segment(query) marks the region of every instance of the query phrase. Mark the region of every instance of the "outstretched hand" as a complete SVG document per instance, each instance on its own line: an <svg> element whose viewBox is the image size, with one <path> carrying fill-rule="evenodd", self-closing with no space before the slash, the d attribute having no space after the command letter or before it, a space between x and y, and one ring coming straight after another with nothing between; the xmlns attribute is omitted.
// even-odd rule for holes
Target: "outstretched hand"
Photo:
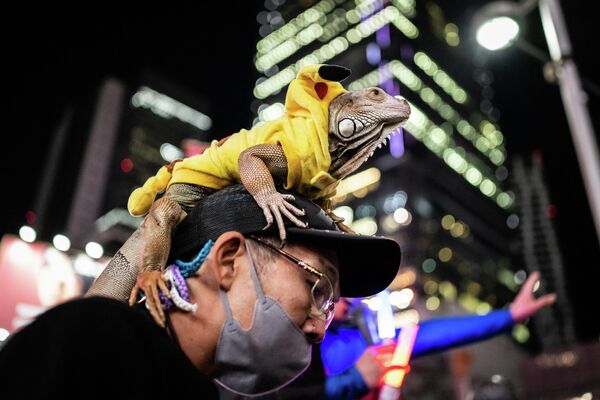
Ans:
<svg viewBox="0 0 600 400"><path fill-rule="evenodd" d="M530 275L524 283L521 288L515 299L509 308L512 317L515 322L521 322L533 315L539 310L544 307L553 304L556 299L556 294L553 293L542 296L539 298L534 298L534 289L536 282L540 279L540 275L537 271L530 274Z"/></svg>

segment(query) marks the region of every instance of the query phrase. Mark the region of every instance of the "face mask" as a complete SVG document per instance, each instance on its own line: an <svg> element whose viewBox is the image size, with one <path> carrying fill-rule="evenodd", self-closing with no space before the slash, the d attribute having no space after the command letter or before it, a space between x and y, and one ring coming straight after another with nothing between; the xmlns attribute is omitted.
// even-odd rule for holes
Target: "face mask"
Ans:
<svg viewBox="0 0 600 400"><path fill-rule="evenodd" d="M251 397L267 394L278 390L293 381L308 368L311 360L311 347L304 334L290 318L281 305L262 291L252 259L246 246L250 271L258 299L255 304L252 324L250 330L244 330L233 316L226 294L222 289L220 295L226 313L226 317L217 346L215 358L216 372L215 382L228 390L237 394Z"/></svg>

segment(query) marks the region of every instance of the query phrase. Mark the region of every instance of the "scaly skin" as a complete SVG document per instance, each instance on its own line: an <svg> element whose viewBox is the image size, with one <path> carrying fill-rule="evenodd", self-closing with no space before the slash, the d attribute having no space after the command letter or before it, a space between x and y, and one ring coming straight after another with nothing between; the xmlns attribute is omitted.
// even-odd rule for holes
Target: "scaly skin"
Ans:
<svg viewBox="0 0 600 400"><path fill-rule="evenodd" d="M135 303L139 290L143 290L146 295L149 311L157 323L163 327L165 319L158 295L158 289L168 296L168 289L162 274L170 249L171 237L173 230L197 203L211 194L214 190L193 185L181 184L173 184L166 192L164 196L155 202L139 228L135 231L115 255L101 274L94 282L85 296L100 296L113 298L122 301L129 301L130 306Z"/></svg>
<svg viewBox="0 0 600 400"><path fill-rule="evenodd" d="M136 231L117 253L86 295L100 295L134 303L139 290L144 291L148 308L158 324L164 327L165 319L158 297L159 290L168 297L168 291L162 274L169 253L172 232L189 210L215 190L189 184L173 184L167 190L164 196L153 204L141 227ZM375 149L385 144L387 139L408 117L410 109L406 101L393 98L377 87L345 93L334 99L329 106L329 150L331 157L331 165L328 172L336 179L342 179L360 167L373 153ZM287 238L283 222L283 215L299 227L306 226L297 218L305 213L288 202L293 200L293 196L280 194L276 191L274 178L285 181L288 171L287 161L281 146L272 144L263 144L248 148L241 153L238 160L240 181L253 196L264 213L268 227L276 221L282 242ZM329 199L317 199L317 203L327 212L343 231L352 232L331 210Z"/></svg>
<svg viewBox="0 0 600 400"><path fill-rule="evenodd" d="M287 163L285 155L281 147L273 144L264 144L251 147L241 153L238 162L241 182L253 197L264 213L269 228L275 218L282 242L286 241L286 234L282 215L284 215L295 224L301 228L307 226L295 216L304 216L304 212L286 201L294 201L294 196L280 194L275 188L273 177L284 179L287 175Z"/></svg>

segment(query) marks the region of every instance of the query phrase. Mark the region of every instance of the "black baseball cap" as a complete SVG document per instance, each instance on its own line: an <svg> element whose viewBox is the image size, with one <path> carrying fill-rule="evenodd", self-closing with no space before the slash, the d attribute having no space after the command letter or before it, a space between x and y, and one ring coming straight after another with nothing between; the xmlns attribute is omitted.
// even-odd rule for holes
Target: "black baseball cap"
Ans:
<svg viewBox="0 0 600 400"><path fill-rule="evenodd" d="M339 260L340 294L344 297L363 297L376 294L388 287L396 275L400 264L401 251L397 242L386 237L362 235L342 232L335 223L321 208L297 193L278 188L279 192L295 195L295 201L290 202L295 206L306 211L299 219L309 224L307 228L299 228L283 216L288 239L296 241L316 244L334 251ZM243 234L272 232L278 234L277 224L274 222L269 229L263 230L267 223L263 213L251 194L240 183L217 191L200 202L179 225L173 237L169 263L177 259L187 261L193 258L205 243L210 239L215 240L222 234L228 231L237 231Z"/></svg>

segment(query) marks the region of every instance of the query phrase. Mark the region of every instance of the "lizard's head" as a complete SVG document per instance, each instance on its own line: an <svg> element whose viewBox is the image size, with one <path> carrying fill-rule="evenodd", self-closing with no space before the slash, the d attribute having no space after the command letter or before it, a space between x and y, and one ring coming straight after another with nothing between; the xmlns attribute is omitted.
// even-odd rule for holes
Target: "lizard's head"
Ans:
<svg viewBox="0 0 600 400"><path fill-rule="evenodd" d="M375 87L341 94L332 101L329 106L329 151L331 155L331 164L329 171L334 178L341 179L359 168L374 152L379 147L385 145L388 137L407 120L410 114L410 107L406 100L396 98L389 95L382 89Z"/></svg>

